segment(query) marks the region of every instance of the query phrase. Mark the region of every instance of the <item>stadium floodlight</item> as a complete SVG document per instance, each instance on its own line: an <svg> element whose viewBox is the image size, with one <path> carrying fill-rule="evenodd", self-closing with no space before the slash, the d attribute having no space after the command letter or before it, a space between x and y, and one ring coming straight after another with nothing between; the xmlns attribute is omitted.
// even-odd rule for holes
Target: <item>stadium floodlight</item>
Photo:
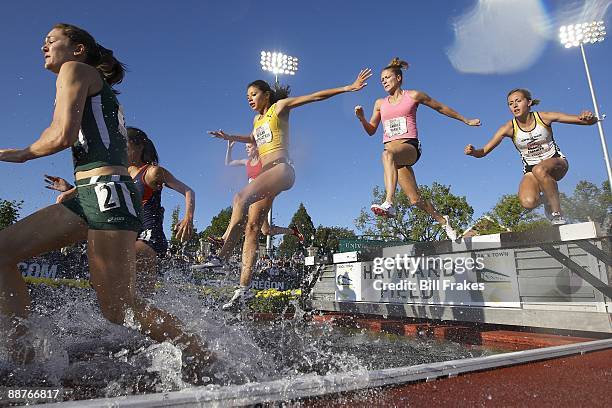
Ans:
<svg viewBox="0 0 612 408"><path fill-rule="evenodd" d="M589 68L584 47L587 44L593 44L604 41L606 33L605 26L603 21L595 21L591 22L569 25L560 27L559 34L561 44L566 48L580 47L589 86L596 116L598 120L597 124L607 169L608 179L611 187L612 185L612 171L605 137L601 121L606 116L600 117L598 106L592 82Z"/></svg>
<svg viewBox="0 0 612 408"><path fill-rule="evenodd" d="M262 70L270 72L275 75L275 82L278 83L278 75L295 75L298 69L298 58L284 54L280 52L261 51L261 59L260 61Z"/></svg>

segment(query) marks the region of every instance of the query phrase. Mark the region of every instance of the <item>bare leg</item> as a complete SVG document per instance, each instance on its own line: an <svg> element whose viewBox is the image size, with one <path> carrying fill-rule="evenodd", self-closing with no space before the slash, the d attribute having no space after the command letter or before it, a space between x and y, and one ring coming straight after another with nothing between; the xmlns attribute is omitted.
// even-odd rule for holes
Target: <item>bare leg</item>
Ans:
<svg viewBox="0 0 612 408"><path fill-rule="evenodd" d="M266 198L252 204L249 208L248 219L245 231L245 241L243 246L242 261L242 267L240 279L240 284L243 288L249 286L251 282L252 272L252 268L255 261L258 244L259 233L265 218L272 204L272 199Z"/></svg>
<svg viewBox="0 0 612 408"><path fill-rule="evenodd" d="M267 217L267 212L261 227L261 231L263 235L268 235L272 236L279 235L294 235L294 230L290 228L273 225L274 226L270 226Z"/></svg>
<svg viewBox="0 0 612 408"><path fill-rule="evenodd" d="M549 206L552 212L560 212L560 201L557 181L562 180L568 169L568 163L565 159L559 158L551 158L543 161L537 165L532 169L532 173L537 180L540 189L546 197Z"/></svg>
<svg viewBox="0 0 612 408"><path fill-rule="evenodd" d="M110 321L117 324L125 324L128 310L132 310L139 330L146 335L157 341L171 340L185 347L185 352L198 357L204 361L210 359L211 355L205 348L204 344L197 336L185 334L181 329L179 320L166 312L144 302L135 296L135 250L136 232L128 231L114 231L90 230L88 236L88 254L92 287L96 290L102 314Z"/></svg>
<svg viewBox="0 0 612 408"><path fill-rule="evenodd" d="M438 222L443 225L447 223L443 217L433 206L428 200L423 199L419 191L415 176L412 168L408 166L404 166L398 170L399 182L401 188L410 200L411 204L426 212L434 218Z"/></svg>
<svg viewBox="0 0 612 408"><path fill-rule="evenodd" d="M25 282L20 273L17 266L19 262L67 245L86 239L87 226L81 218L62 205L57 204L43 209L0 231L0 313L8 317L8 327L0 327L3 333L9 333L9 341L13 343L11 354L15 361L22 363L30 361L33 356L32 350L27 350L15 345L15 341L27 332L27 328L20 323L20 319L27 318L30 312L31 300ZM49 228L51 219L54 227Z"/></svg>
<svg viewBox="0 0 612 408"><path fill-rule="evenodd" d="M219 257L228 260L243 231L245 224L245 219L249 206L253 203L267 197L274 197L282 191L287 190L292 187L295 179L294 170L289 164L281 163L262 173L255 180L249 184L234 197L232 216L228 228L229 232L224 244L219 253Z"/></svg>
<svg viewBox="0 0 612 408"><path fill-rule="evenodd" d="M384 172L384 179L386 192L385 201L390 203L394 203L394 197L397 186L397 181L398 177L396 164L393 159L393 154L385 150L382 153L382 160Z"/></svg>
<svg viewBox="0 0 612 408"><path fill-rule="evenodd" d="M0 311L3 315L20 317L24 318L28 316L31 302L25 283L17 267L17 263L30 258L68 245L86 239L87 226L81 218L61 204L57 204L42 209L20 221L0 231ZM53 228L49 228L51 219L53 223Z"/></svg>
<svg viewBox="0 0 612 408"><path fill-rule="evenodd" d="M520 183L519 188L518 195L519 201L522 207L526 209L533 209L540 205L540 187L538 182L532 171L524 175Z"/></svg>
<svg viewBox="0 0 612 408"><path fill-rule="evenodd" d="M151 296L154 292L158 274L159 264L156 252L148 245L143 241L137 239L135 244L136 256L136 272L137 292L141 295L145 297Z"/></svg>
<svg viewBox="0 0 612 408"><path fill-rule="evenodd" d="M417 151L415 147L400 140L386 143L385 145L385 149L382 154L382 159L384 171L386 194L386 202L393 203L395 192L397 187L398 177L398 168L408 165L412 165L416 161Z"/></svg>

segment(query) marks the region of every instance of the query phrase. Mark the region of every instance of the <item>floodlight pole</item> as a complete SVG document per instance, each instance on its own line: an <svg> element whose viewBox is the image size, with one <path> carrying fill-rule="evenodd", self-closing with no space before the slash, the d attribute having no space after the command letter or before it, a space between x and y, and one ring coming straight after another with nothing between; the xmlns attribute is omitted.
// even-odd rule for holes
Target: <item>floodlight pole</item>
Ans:
<svg viewBox="0 0 612 408"><path fill-rule="evenodd" d="M597 102L592 82L589 68L584 47L582 42L580 42L580 48L583 60L587 78L591 94L595 112L597 119L597 125L598 129L605 161L606 165L609 184L612 189L612 171L608 152L607 145L600 116Z"/></svg>

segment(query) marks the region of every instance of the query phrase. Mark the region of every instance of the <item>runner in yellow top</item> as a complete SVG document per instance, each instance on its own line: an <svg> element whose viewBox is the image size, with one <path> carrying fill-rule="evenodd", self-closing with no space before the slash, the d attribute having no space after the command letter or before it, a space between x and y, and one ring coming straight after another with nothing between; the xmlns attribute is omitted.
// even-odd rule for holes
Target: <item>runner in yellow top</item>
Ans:
<svg viewBox="0 0 612 408"><path fill-rule="evenodd" d="M225 242L219 253L220 259L211 261L208 266L221 266L223 261L228 260L245 227L244 218L248 215L242 257L242 269L239 287L230 301L222 307L228 310L242 304L250 295L249 288L257 247L258 236L264 219L274 199L280 192L290 189L294 185L295 173L288 154L289 140L289 114L292 109L302 105L323 100L342 93L358 91L367 85L365 81L371 76L371 69L364 69L358 75L354 82L347 86L319 91L308 95L288 98L288 89L276 86L274 90L263 80L253 81L247 88L247 97L250 107L258 113L254 119L254 128L252 134L248 136L230 135L221 130L208 132L215 137L226 140L257 144L262 162L262 173L254 180L234 196L232 215L229 226L229 233Z"/></svg>

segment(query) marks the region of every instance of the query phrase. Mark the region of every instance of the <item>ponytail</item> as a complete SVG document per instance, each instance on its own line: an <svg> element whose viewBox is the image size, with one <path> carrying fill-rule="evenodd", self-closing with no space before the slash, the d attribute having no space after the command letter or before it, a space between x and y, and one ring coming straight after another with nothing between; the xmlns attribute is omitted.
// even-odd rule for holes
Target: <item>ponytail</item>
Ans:
<svg viewBox="0 0 612 408"><path fill-rule="evenodd" d="M271 105L282 99L286 99L290 93L290 86L286 85L285 86L275 83L273 89L265 80L257 80L248 84L247 88L254 87L265 93L269 93L270 97L270 105Z"/></svg>
<svg viewBox="0 0 612 408"><path fill-rule="evenodd" d="M403 78L403 74L402 70L406 70L410 67L409 66L408 62L401 60L397 57L396 57L391 60L391 61L383 70L383 71L387 70L391 70L394 74L400 77L400 82Z"/></svg>

